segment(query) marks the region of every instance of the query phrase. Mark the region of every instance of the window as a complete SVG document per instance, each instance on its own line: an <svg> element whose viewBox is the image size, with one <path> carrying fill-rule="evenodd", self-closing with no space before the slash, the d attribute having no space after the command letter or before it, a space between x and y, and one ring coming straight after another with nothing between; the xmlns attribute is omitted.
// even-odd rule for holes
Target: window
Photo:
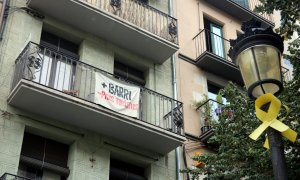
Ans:
<svg viewBox="0 0 300 180"><path fill-rule="evenodd" d="M78 59L79 57L77 53L78 53L79 46L78 45L71 42L55 35L45 31L42 31L41 38L41 45L44 46L52 48L52 49L65 55L67 55L73 57L74 59Z"/></svg>
<svg viewBox="0 0 300 180"><path fill-rule="evenodd" d="M47 86L60 90L68 90L72 89L73 83L73 78L75 70L75 63L74 59L78 59L78 55L76 54L78 51L78 46L71 42L63 39L50 33L43 31L41 37L41 42L42 48L39 54L40 59L42 59L41 66L39 70L35 71L34 81Z"/></svg>
<svg viewBox="0 0 300 180"><path fill-rule="evenodd" d="M209 82L207 82L208 92L208 99L216 100L219 92L222 87L217 86ZM226 98L222 97L222 102L223 100L222 104L226 104L227 102Z"/></svg>
<svg viewBox="0 0 300 180"><path fill-rule="evenodd" d="M247 9L249 9L248 0L232 0L241 6Z"/></svg>
<svg viewBox="0 0 300 180"><path fill-rule="evenodd" d="M208 90L208 99L211 99L215 101L211 101L211 104L212 114L211 114L213 119L216 120L220 119L219 118L219 116L222 111L222 104L226 104L227 102L226 98L222 97L221 100L219 99L218 95L219 91L223 88L217 86L213 84L208 82L207 84Z"/></svg>
<svg viewBox="0 0 300 180"><path fill-rule="evenodd" d="M114 74L118 76L119 77L132 82L136 84L141 86L145 86L144 72L143 72L139 70L129 66L121 63L117 61L115 61L114 64Z"/></svg>
<svg viewBox="0 0 300 180"><path fill-rule="evenodd" d="M22 145L20 162L19 166L18 175L25 177L34 179L39 180L50 178L54 180L64 180L69 173L69 169L67 168L68 154L69 149L68 145L58 142L42 137L32 134L25 132Z"/></svg>
<svg viewBox="0 0 300 180"><path fill-rule="evenodd" d="M204 26L206 30L209 30L205 32L210 34L206 34L206 45L208 50L216 55L221 56L219 57L225 58L225 53L223 35L222 27L221 26L216 24L205 18L204 21Z"/></svg>
<svg viewBox="0 0 300 180"><path fill-rule="evenodd" d="M141 180L146 180L145 176L145 172L144 168L134 165L118 160L114 159L110 159L110 167L109 176L109 180L123 180L128 179L128 180L132 179Z"/></svg>

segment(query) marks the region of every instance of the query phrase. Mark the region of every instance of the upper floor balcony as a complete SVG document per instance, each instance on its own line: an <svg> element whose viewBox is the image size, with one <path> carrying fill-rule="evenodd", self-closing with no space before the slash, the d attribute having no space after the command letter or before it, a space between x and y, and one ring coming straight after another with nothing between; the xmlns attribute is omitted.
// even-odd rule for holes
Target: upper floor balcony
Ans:
<svg viewBox="0 0 300 180"><path fill-rule="evenodd" d="M162 63L166 60L179 49L178 45L177 20L169 15L138 0L29 0L28 5L29 7L37 10L45 15L53 17L76 28L97 36L127 50L147 58L156 63Z"/></svg>
<svg viewBox="0 0 300 180"><path fill-rule="evenodd" d="M237 66L235 65L227 54L230 48L230 44L229 40L225 39L220 35L212 32L206 29L202 29L193 39L194 51L195 56L195 61L196 65L207 71L232 81L240 85L243 85L243 80L240 72Z"/></svg>
<svg viewBox="0 0 300 180"><path fill-rule="evenodd" d="M183 103L146 88L138 86L122 78L82 62L44 46L38 45L33 43L29 43L18 57L15 63L15 67L14 78L12 84L12 89L8 98L8 103L13 106L38 115L78 127L87 129L101 134L144 149L161 154L166 154L180 145L186 140L183 134Z"/></svg>
<svg viewBox="0 0 300 180"><path fill-rule="evenodd" d="M274 23L273 16L265 13L258 13L254 12L255 7L256 7L262 4L259 0L204 0L216 7L222 10L241 21L246 21L250 19L254 18L260 21L261 21L263 26L272 26L276 25Z"/></svg>
<svg viewBox="0 0 300 180"><path fill-rule="evenodd" d="M244 85L243 79L239 69L236 64L234 64L228 55L228 52L230 48L230 42L219 34L210 31L206 29L202 29L192 40L192 43L187 46L188 51L184 50L180 53L180 57L188 59L196 65L206 71L234 82L242 86ZM285 81L290 81L292 78L291 73L288 68L281 66L282 80Z"/></svg>

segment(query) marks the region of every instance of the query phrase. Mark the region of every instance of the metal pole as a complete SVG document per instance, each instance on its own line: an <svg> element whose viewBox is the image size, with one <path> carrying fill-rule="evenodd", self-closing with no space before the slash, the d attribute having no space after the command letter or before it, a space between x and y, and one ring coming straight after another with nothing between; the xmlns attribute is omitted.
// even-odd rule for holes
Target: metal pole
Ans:
<svg viewBox="0 0 300 180"><path fill-rule="evenodd" d="M284 150L284 146L282 140L281 133L277 131L270 127L267 130L271 155L272 164L273 168L274 179L277 180L288 180L287 170L285 161Z"/></svg>

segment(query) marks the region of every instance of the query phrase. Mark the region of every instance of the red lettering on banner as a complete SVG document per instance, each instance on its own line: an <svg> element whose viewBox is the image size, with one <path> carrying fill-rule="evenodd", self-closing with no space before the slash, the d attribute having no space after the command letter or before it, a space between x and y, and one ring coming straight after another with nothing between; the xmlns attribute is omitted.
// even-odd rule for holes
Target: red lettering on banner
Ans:
<svg viewBox="0 0 300 180"><path fill-rule="evenodd" d="M104 99L108 101L114 102L114 96L109 94L109 93L104 92L106 91L100 91L102 92L98 92L98 93L102 99Z"/></svg>
<svg viewBox="0 0 300 180"><path fill-rule="evenodd" d="M127 109L134 110L138 110L139 108L139 104L134 104L130 102L128 102L125 100L115 97L114 96L109 94L102 90L101 92L97 92L101 98L106 100L109 101L113 102L120 106L125 107Z"/></svg>
<svg viewBox="0 0 300 180"><path fill-rule="evenodd" d="M125 109L138 110L139 106L138 104L134 104L130 102L126 102L128 101L122 99L116 98L116 103L120 106L127 108Z"/></svg>

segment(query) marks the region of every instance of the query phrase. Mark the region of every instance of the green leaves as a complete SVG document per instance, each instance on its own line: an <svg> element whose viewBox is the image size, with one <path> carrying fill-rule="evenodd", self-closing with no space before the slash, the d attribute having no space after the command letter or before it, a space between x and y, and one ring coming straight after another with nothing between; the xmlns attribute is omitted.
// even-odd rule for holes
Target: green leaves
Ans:
<svg viewBox="0 0 300 180"><path fill-rule="evenodd" d="M278 28L278 33L284 36L287 40L292 38L294 32L300 35L299 25L300 15L300 2L296 0L260 0L262 3L262 5L257 7L254 11L258 12L271 14L275 10L281 11L281 25L279 29Z"/></svg>
<svg viewBox="0 0 300 180"><path fill-rule="evenodd" d="M203 168L185 170L185 172L190 173L195 179L200 174L210 172L209 179L273 179L273 173L271 160L269 151L263 147L265 136L261 136L257 141L253 141L248 137L250 133L260 125L260 121L256 119L253 101L249 100L245 92L240 90L237 86L231 83L222 91L222 95L231 103L223 107L222 111L233 111L233 118L229 119L226 114L222 113L219 121L214 123L215 134L209 139L208 143L218 144L219 147L214 154L207 154L193 158L194 160L203 162L207 165ZM300 85L299 76L292 81L298 83L289 83L280 98L290 107L292 111L287 118L285 123L292 126L300 134L299 118L300 120L300 103L294 103L296 93L297 95L297 102L300 102L300 95L299 86L296 90L293 86ZM286 149L286 153L287 165L290 179L295 179L300 168L300 146L299 142L293 144L288 141L284 141Z"/></svg>
<svg viewBox="0 0 300 180"><path fill-rule="evenodd" d="M255 128L259 126L259 122L255 116L253 103L248 98L246 94L239 89L232 83L231 83L220 93L231 103L223 107L222 111L229 112L227 111L233 112L233 118L229 119L227 113L221 113L221 116L218 121L213 124L215 131L214 136L209 139L208 143L218 144L219 147L215 154L208 154L192 158L195 160L204 162L207 165L203 168L187 171L195 177L199 174L210 172L210 179L238 179L242 178L257 179L271 179L272 171L269 153L263 147L263 139L259 139L258 141L252 141L248 136Z"/></svg>

